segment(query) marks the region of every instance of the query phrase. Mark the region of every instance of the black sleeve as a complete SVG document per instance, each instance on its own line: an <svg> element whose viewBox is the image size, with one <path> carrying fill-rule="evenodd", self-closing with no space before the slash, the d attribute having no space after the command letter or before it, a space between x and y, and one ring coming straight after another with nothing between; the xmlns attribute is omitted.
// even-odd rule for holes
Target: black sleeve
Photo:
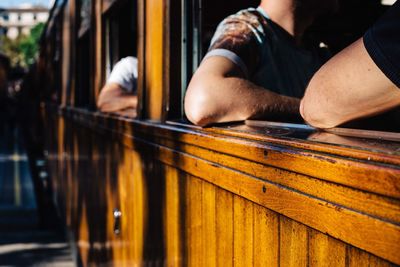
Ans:
<svg viewBox="0 0 400 267"><path fill-rule="evenodd" d="M367 51L375 63L382 71L396 86L400 88L400 1L398 0L364 35L363 40Z"/></svg>

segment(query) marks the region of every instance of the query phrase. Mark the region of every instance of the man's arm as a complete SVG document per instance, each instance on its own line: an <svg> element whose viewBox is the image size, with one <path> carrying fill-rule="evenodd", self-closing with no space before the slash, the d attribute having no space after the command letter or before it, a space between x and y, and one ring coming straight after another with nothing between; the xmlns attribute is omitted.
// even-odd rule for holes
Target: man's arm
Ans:
<svg viewBox="0 0 400 267"><path fill-rule="evenodd" d="M349 121L378 114L400 105L400 89L393 84L377 66L371 58L366 50L362 39L360 39L334 57L329 61L315 74L307 88L305 95L301 102L300 113L305 120L312 125L319 128L330 128Z"/></svg>
<svg viewBox="0 0 400 267"><path fill-rule="evenodd" d="M136 95L129 93L117 83L107 83L102 89L99 95L97 103L98 108L103 112L113 112L120 111L131 108L136 109L138 100Z"/></svg>
<svg viewBox="0 0 400 267"><path fill-rule="evenodd" d="M242 72L238 66L227 58L217 56L213 56L205 59L193 76L188 88L185 98L185 112L189 120L196 125L204 126L214 123L237 121L253 118L276 118L277 116L285 118L291 118L299 116L298 110L300 99L280 95L260 87L243 78Z"/></svg>

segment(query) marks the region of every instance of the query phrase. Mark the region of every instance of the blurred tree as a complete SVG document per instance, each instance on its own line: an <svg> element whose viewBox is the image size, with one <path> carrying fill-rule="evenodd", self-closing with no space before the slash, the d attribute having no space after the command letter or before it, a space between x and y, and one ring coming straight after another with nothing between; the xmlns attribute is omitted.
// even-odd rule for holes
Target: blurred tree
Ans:
<svg viewBox="0 0 400 267"><path fill-rule="evenodd" d="M34 63L38 52L38 43L41 35L44 28L44 23L37 23L31 30L29 35L19 35L16 39L12 40L5 36L2 37L0 51L9 56L11 63L12 67L21 67L25 68Z"/></svg>

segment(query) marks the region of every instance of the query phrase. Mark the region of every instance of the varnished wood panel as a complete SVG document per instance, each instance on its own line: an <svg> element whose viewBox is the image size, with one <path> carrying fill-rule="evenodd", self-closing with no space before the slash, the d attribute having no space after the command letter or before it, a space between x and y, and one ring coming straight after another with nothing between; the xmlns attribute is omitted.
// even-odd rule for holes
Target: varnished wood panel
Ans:
<svg viewBox="0 0 400 267"><path fill-rule="evenodd" d="M280 216L280 253L279 258L280 262L279 266L285 267L286 266L308 266L308 232L307 227L283 216Z"/></svg>
<svg viewBox="0 0 400 267"><path fill-rule="evenodd" d="M71 18L74 16L71 16L71 10L70 3L69 1L64 9L63 20L62 28L63 26L62 35L62 59L61 70L62 76L61 74L62 83L61 102L62 106L67 104L67 92L69 91L70 79L70 72L71 58L72 60L71 53L71 45L70 47L71 39L71 33L72 25Z"/></svg>
<svg viewBox="0 0 400 267"><path fill-rule="evenodd" d="M258 205L254 205L254 266L278 266L279 264L279 215L265 208Z"/></svg>
<svg viewBox="0 0 400 267"><path fill-rule="evenodd" d="M298 174L247 160L239 160L235 157L201 148L197 146L185 144L181 144L180 147L185 152L198 157L210 159L214 162L230 168L239 170L244 173L258 177L308 194L319 198L327 200L352 209L376 216L383 219L400 223L400 201L396 199L385 197L379 195L357 190L334 183L328 182L308 176ZM156 142L169 147L173 147L175 143L165 139L157 139Z"/></svg>
<svg viewBox="0 0 400 267"><path fill-rule="evenodd" d="M365 266L374 267L385 267L394 266L389 263L370 254L356 248L350 247L348 249L348 266L351 267Z"/></svg>
<svg viewBox="0 0 400 267"><path fill-rule="evenodd" d="M216 188L214 185L204 182L202 184L202 202L201 200L202 208L201 214L202 220L202 242L203 262L203 266L216 266L217 253L216 252L216 197Z"/></svg>
<svg viewBox="0 0 400 267"><path fill-rule="evenodd" d="M398 241L400 238L400 229L398 226L366 216L349 209L345 209L334 204L326 202L274 184L256 179L205 161L185 155L180 154L162 147L158 147L160 152L159 154L161 161L171 164L177 164L179 168L183 169L212 183L227 189L234 193L238 194L275 211L283 214L293 219L303 222L309 226L315 228L320 231L326 232L344 241L349 242L363 248L382 256L384 255L392 260L399 261L396 247L400 245ZM350 229L358 229L363 228L362 232L354 232L348 230ZM370 243L363 242L370 239ZM381 236L378 241L375 237ZM174 159L173 163L170 159Z"/></svg>
<svg viewBox="0 0 400 267"><path fill-rule="evenodd" d="M172 167L166 166L165 171L165 192L164 221L166 249L166 266L182 266L182 244L181 240L182 238L181 229L183 229L182 220L182 214L184 215L183 211L181 210L182 206L181 204L184 199L181 189L179 179L180 179L178 170Z"/></svg>
<svg viewBox="0 0 400 267"><path fill-rule="evenodd" d="M233 194L220 188L216 188L216 225L216 253L218 256L216 260L216 266L226 267L233 266L233 224L234 220L233 211Z"/></svg>
<svg viewBox="0 0 400 267"><path fill-rule="evenodd" d="M102 14L103 4L104 2L108 3L112 1L103 1L97 0L99 1L95 1L94 6L95 12L94 17L95 23L94 21L95 40L94 45L95 43L94 62L94 99L96 104L97 102L98 96L102 87L103 87L105 80L104 82L105 73L104 75L105 55L105 42L103 25Z"/></svg>
<svg viewBox="0 0 400 267"><path fill-rule="evenodd" d="M164 16L165 0L147 0L145 3L146 26L145 45L145 100L144 104L145 110L145 117L154 120L161 120L163 113L163 71L164 51L163 47L164 43Z"/></svg>
<svg viewBox="0 0 400 267"><path fill-rule="evenodd" d="M233 257L234 261L234 266L253 266L253 245L249 246L248 244L253 244L253 203L242 198L238 196L234 196L233 202L234 212L234 238L233 243L234 249L234 253Z"/></svg>
<svg viewBox="0 0 400 267"><path fill-rule="evenodd" d="M204 258L202 253L203 245L203 236L202 232L203 228L201 217L202 219L202 181L189 175L185 177L186 181L186 212L186 222L187 232L186 236L187 256L187 263L184 265L193 266L202 266Z"/></svg>
<svg viewBox="0 0 400 267"><path fill-rule="evenodd" d="M57 122L64 145L60 147L58 139L57 149L66 152L65 156L56 167L62 178L63 188L79 191L81 201L77 210L71 202L68 209L70 213L78 213L76 225L82 257L86 265L106 263L121 266L131 266L135 264L159 264L173 266L247 266L251 265L266 266L358 266L355 264L369 264L373 266L390 266L388 262L354 246L360 247L393 261L397 235L396 225L365 213L374 208L360 202L364 200L378 207L384 203L397 203L387 198L328 183L311 177L298 175L249 161L209 151L200 156L200 151L184 144L174 145L167 143L160 145L151 137L137 134L135 128L118 121L115 127L122 127L133 134L122 137L95 131L84 125L75 124L71 119ZM113 220L111 215L113 207L119 207L123 212L123 228L120 237L112 234ZM106 214L97 218L107 221L106 225L93 219L102 208ZM341 201L349 207L337 205L334 201L336 196L342 196ZM102 227L107 227L107 242L102 237ZM70 192L64 192L64 198L74 198ZM98 185L105 185L108 189L101 190ZM109 143L102 148L99 143ZM105 179L98 177L104 172ZM353 208L358 206L364 213ZM72 187L63 185L72 182ZM112 165L101 168L101 164ZM354 192L356 196L345 196ZM106 196L107 200L102 201L102 196ZM87 153L88 157L81 157Z"/></svg>
<svg viewBox="0 0 400 267"><path fill-rule="evenodd" d="M310 229L309 234L309 266L330 266L335 267L346 266L346 245L343 243L319 232Z"/></svg>

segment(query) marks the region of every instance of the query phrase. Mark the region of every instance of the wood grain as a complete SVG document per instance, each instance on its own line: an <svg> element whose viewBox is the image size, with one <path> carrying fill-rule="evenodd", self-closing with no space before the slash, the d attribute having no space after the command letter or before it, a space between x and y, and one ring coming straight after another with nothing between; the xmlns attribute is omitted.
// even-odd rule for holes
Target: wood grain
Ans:
<svg viewBox="0 0 400 267"><path fill-rule="evenodd" d="M187 260L187 266L203 266L203 255L202 251L203 247L203 237L202 230L203 232L202 217L202 181L189 175L186 178L186 194L187 202L186 219L187 235L187 239L186 243L188 247Z"/></svg>
<svg viewBox="0 0 400 267"><path fill-rule="evenodd" d="M216 197L216 188L214 185L204 182L202 184L202 211L201 215L202 223L202 244L203 260L204 258L203 265L206 266L216 266L217 253L216 252Z"/></svg>
<svg viewBox="0 0 400 267"><path fill-rule="evenodd" d="M233 210L233 194L222 189L216 187L216 254L218 255L217 259L217 266L225 267L233 266L233 225L234 221Z"/></svg>
<svg viewBox="0 0 400 267"><path fill-rule="evenodd" d="M343 206L387 220L400 223L400 201L374 194L369 193L328 182L308 176L301 175L261 164L252 161L246 160L220 153L200 148L196 146L185 144L180 144L180 149L194 156L211 160L216 163L242 172L254 176L279 184L334 203ZM175 147L176 143L163 139L155 139L156 142L168 147Z"/></svg>
<svg viewBox="0 0 400 267"><path fill-rule="evenodd" d="M159 146L157 139L142 135L131 125L119 120L115 127L133 132L129 136L105 135L111 144L120 143L119 148L106 164L116 165L120 170L118 176L119 203L128 211L125 225L129 225L128 237L122 236L109 243L113 248L112 262L122 265L154 262L162 248L155 246L146 249L146 245L157 240L142 237L147 241L136 242L135 238L147 232L145 226L146 212L157 212L146 207L148 197L138 195L148 192L146 184L150 182L153 187L165 179L165 203L169 208L164 208L164 229L172 229L172 234L164 231L166 259L180 256L182 265L214 265L225 266L234 265L276 265L277 260L283 265L306 263L313 266L342 265L344 258L346 262L363 262L365 258L356 256L343 258L343 247L359 247L389 260L396 262L399 231L396 225L387 220L381 220L366 212L386 216L383 211L372 212L379 207L387 211L393 205L392 218L397 218L396 200L329 183L310 177L276 169L261 164L189 145L166 142ZM74 151L73 145L80 155L71 159L75 162L90 149L90 143L86 141L95 131L83 124L82 117L75 117L81 127L72 126L75 122L69 118L63 128L63 149L68 152ZM94 148L90 161L80 164L69 164L64 159L62 169L70 169L59 172L61 176L68 177L68 173L73 174L73 168L95 168L96 155L100 156L102 149ZM152 156L153 160L141 162L141 153ZM386 261L366 253L380 264ZM78 142L68 141L75 131ZM84 178L85 172L77 171L76 175ZM335 204L335 196L337 202L345 203L348 207ZM111 187L107 196L112 198L113 192ZM147 259L149 251L156 253ZM85 218L81 217L79 222L84 224ZM341 240L328 237L327 233ZM134 246L141 249L141 253L135 250ZM151 226L156 232L159 226ZM141 175L142 181L134 180ZM169 166L162 171L164 163ZM80 190L89 190L84 185ZM181 187L181 181L185 181L185 186ZM136 213L142 206L143 212ZM284 219L279 223L278 216ZM142 218L139 222L132 219ZM93 221L86 219L89 225ZM88 201L95 201L91 196ZM86 214L94 214L92 210ZM146 169L146 175L141 174ZM88 230L92 235L94 230Z"/></svg>
<svg viewBox="0 0 400 267"><path fill-rule="evenodd" d="M353 247L349 247L348 250L348 266L351 267L365 266L376 267L384 267L395 266L388 263L388 262L378 258L377 257L359 249Z"/></svg>
<svg viewBox="0 0 400 267"><path fill-rule="evenodd" d="M258 205L254 205L254 266L279 266L279 248L280 246L279 241L279 215L263 207Z"/></svg>
<svg viewBox="0 0 400 267"><path fill-rule="evenodd" d="M342 242L341 242L319 232L310 229L309 234L309 266L330 266L335 267L346 266L346 245Z"/></svg>
<svg viewBox="0 0 400 267"><path fill-rule="evenodd" d="M307 227L283 216L280 216L280 253L279 258L280 264L278 265L284 267L287 266L308 266L308 232Z"/></svg>
<svg viewBox="0 0 400 267"><path fill-rule="evenodd" d="M238 196L234 196L233 200L234 216L234 238L233 242L234 248L234 266L253 266L253 249L252 245L247 244L253 244L253 215L254 217L253 208L253 203L250 202Z"/></svg>
<svg viewBox="0 0 400 267"><path fill-rule="evenodd" d="M177 169L167 166L166 165L165 172L165 200L164 215L166 247L166 266L182 266L181 235L181 231L182 227L181 223L182 217L181 219L180 202L184 200L182 200L181 193L179 185L179 174Z"/></svg>
<svg viewBox="0 0 400 267"><path fill-rule="evenodd" d="M146 20L145 51L145 96L144 106L145 112L145 118L156 120L161 120L163 115L163 75L164 71L163 68L163 61L164 51L163 47L164 43L164 14L165 0L148 0L146 3L145 22Z"/></svg>

